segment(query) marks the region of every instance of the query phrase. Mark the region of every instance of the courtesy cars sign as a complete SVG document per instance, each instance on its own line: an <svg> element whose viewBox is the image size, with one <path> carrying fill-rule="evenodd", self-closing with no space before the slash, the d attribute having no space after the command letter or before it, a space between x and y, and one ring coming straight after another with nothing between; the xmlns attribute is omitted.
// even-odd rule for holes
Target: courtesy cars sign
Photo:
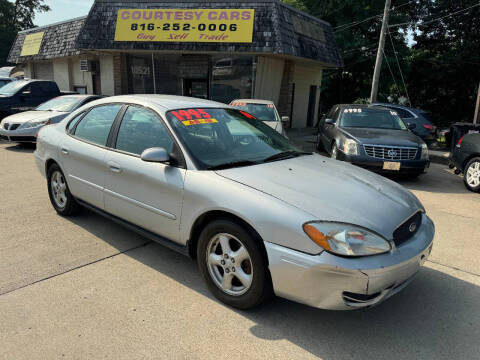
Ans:
<svg viewBox="0 0 480 360"><path fill-rule="evenodd" d="M134 9L122 9L118 11L115 37L115 41L166 42L210 42L233 43L251 43L253 38L254 9Z"/></svg>

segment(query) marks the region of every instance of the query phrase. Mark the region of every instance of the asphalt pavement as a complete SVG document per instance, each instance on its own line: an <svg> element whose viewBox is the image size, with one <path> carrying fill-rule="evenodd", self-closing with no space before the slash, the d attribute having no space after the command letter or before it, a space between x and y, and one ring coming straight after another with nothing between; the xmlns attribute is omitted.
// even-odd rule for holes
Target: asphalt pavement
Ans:
<svg viewBox="0 0 480 360"><path fill-rule="evenodd" d="M49 202L45 181L34 166L33 149L0 143L0 359L95 359L104 358L127 359L314 359L480 359L480 195L466 191L460 178L445 166L433 164L429 173L414 181L400 181L418 196L436 225L437 231L432 255L411 285L378 307L350 312L338 312L319 310L278 298L254 311L238 311L221 304L212 297L201 279L195 262L150 241L86 210L76 217L66 219L56 215Z"/></svg>

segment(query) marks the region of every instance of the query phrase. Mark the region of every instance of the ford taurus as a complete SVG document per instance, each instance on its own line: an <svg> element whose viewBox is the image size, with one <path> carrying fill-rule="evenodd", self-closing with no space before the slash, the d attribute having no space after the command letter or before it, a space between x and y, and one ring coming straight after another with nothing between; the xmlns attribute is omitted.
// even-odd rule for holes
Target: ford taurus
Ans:
<svg viewBox="0 0 480 360"><path fill-rule="evenodd" d="M273 294L319 308L343 310L374 306L398 292L408 284L431 253L435 228L418 199L406 189L389 180L349 164L299 150L285 138L249 113L226 105L205 100L171 96L143 95L114 97L95 101L77 110L58 124L44 127L39 133L35 157L39 170L46 176L50 201L61 216L71 216L82 207L86 207L175 250L195 258L208 287L217 298L234 307L245 309L261 304Z"/></svg>

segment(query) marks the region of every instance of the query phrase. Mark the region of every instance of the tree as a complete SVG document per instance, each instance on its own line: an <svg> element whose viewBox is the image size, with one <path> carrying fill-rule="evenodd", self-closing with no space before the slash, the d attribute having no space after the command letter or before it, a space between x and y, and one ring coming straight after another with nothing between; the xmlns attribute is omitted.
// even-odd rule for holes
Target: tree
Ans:
<svg viewBox="0 0 480 360"><path fill-rule="evenodd" d="M385 3L384 0L345 0L341 2L333 0L283 0L288 4L330 23L334 29L337 43L341 51L345 64L343 69L325 71L321 99L322 110L325 111L336 103L360 101L369 97L381 24L381 20ZM379 100L385 101L389 98L397 99L407 94L402 85L400 75L392 47L392 41L401 59L409 53L405 36L397 32L393 32L391 41L388 36L385 51L387 58L382 69L379 93ZM408 8L405 4L406 0L392 0L391 21L407 21ZM405 62L401 61L402 71L408 71L408 67Z"/></svg>
<svg viewBox="0 0 480 360"><path fill-rule="evenodd" d="M48 6L44 4L44 0L16 0L14 3L7 0L0 0L0 66L6 65L8 54L18 32L35 26L33 22L36 12L45 12L51 10Z"/></svg>

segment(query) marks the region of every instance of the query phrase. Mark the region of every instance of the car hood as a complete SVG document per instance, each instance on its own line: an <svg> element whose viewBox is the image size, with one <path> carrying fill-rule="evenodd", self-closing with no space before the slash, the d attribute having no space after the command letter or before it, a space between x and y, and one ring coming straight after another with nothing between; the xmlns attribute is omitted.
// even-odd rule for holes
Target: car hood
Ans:
<svg viewBox="0 0 480 360"><path fill-rule="evenodd" d="M13 123L18 124L22 124L28 121L40 121L50 119L63 114L59 112L45 111L25 111L27 112L16 113L18 114L11 115L4 119L5 122Z"/></svg>
<svg viewBox="0 0 480 360"><path fill-rule="evenodd" d="M390 180L350 164L334 160L316 154L286 160L252 166L217 171L218 175L261 191L311 214L311 220L334 221L358 225L374 231L388 239L392 238L395 229L418 210L424 211L422 204L410 191Z"/></svg>
<svg viewBox="0 0 480 360"><path fill-rule="evenodd" d="M417 147L423 143L423 140L410 131L367 128L340 128L341 131L357 140L361 143L365 144L369 144L407 146Z"/></svg>

